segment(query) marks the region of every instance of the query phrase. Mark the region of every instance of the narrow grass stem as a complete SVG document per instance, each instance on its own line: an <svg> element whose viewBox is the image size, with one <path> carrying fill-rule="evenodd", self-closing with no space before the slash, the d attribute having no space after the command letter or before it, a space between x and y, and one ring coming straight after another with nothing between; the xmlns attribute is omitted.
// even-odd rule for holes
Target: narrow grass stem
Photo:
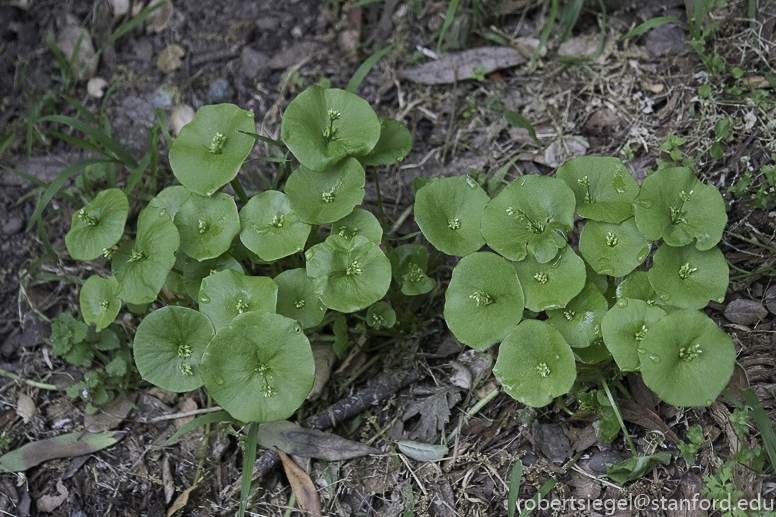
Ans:
<svg viewBox="0 0 776 517"><path fill-rule="evenodd" d="M54 391L61 391L62 389L52 384L48 384L26 379L18 375L8 371L0 368L0 376L8 377L14 380L22 382L32 387L36 387L36 388Z"/></svg>

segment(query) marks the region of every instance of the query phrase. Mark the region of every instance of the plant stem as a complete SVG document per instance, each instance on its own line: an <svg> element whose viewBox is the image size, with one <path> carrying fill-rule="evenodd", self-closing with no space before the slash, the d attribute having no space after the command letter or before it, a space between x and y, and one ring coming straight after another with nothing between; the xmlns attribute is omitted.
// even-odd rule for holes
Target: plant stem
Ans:
<svg viewBox="0 0 776 517"><path fill-rule="evenodd" d="M291 513L295 510L294 506L296 503L296 496L294 492L292 491L291 495L287 504L287 509L285 513L284 517L290 517Z"/></svg>
<svg viewBox="0 0 776 517"><path fill-rule="evenodd" d="M56 386L51 384L47 384L22 378L21 376L0 368L0 376L8 377L14 380L22 382L30 386L42 389L54 391L61 391L62 389Z"/></svg>
<svg viewBox="0 0 776 517"><path fill-rule="evenodd" d="M632 452L633 456L637 456L637 451L628 433L618 407L604 378L601 375L601 381L616 417L623 433L627 441Z"/></svg>
<svg viewBox="0 0 776 517"><path fill-rule="evenodd" d="M239 199L243 205L247 204L249 199L238 178L236 177L230 181L230 184L233 188Z"/></svg>

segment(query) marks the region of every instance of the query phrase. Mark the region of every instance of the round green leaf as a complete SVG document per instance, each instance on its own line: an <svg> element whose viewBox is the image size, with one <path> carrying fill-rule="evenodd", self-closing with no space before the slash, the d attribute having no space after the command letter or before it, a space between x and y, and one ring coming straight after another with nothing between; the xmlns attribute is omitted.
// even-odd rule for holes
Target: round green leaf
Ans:
<svg viewBox="0 0 776 517"><path fill-rule="evenodd" d="M180 185L174 185L164 189L155 197L150 201L148 206L152 206L165 209L170 217L174 219L175 216L183 203L192 195L191 191Z"/></svg>
<svg viewBox="0 0 776 517"><path fill-rule="evenodd" d="M659 300L655 291L649 281L649 273L646 271L634 271L627 276L617 287L616 292L617 299L625 298L636 299L644 301L650 306L661 305L664 303Z"/></svg>
<svg viewBox="0 0 776 517"><path fill-rule="evenodd" d="M396 314L392 307L387 302L379 301L370 306L367 311L366 318L367 324L371 327L377 330L384 328L392 328L396 322Z"/></svg>
<svg viewBox="0 0 776 517"><path fill-rule="evenodd" d="M390 261L376 244L359 234L349 241L337 235L331 235L326 241L310 248L305 255L307 260L306 271L313 284L316 293L327 307L344 313L354 312L365 308L382 298L390 287L391 275Z"/></svg>
<svg viewBox="0 0 776 517"><path fill-rule="evenodd" d="M468 255L460 260L453 271L449 286L445 293L444 316L448 326L456 338L463 343L477 350L483 350L502 340L513 331L522 318L524 306L523 293L513 266L498 255L488 252L476 252Z"/></svg>
<svg viewBox="0 0 776 517"><path fill-rule="evenodd" d="M187 293L183 279L182 273L184 266L186 254L179 250L176 254L176 261L172 269L168 274L164 287L174 295L185 296L188 294ZM196 296L191 297L196 299Z"/></svg>
<svg viewBox="0 0 776 517"><path fill-rule="evenodd" d="M430 183L417 191L414 208L415 219L423 234L435 248L449 255L464 256L479 250L485 243L480 230L483 211L490 198L483 189L469 176L458 176L440 179Z"/></svg>
<svg viewBox="0 0 776 517"><path fill-rule="evenodd" d="M382 240L383 230L378 220L371 212L356 207L350 214L339 220L332 223L330 234L336 234L346 239L350 239L356 235L362 235L371 241L379 245Z"/></svg>
<svg viewBox="0 0 776 517"><path fill-rule="evenodd" d="M240 239L247 248L258 255L262 260L273 261L303 250L311 230L311 226L301 221L296 213L292 211L286 195L277 191L266 191L251 198L241 211L239 215L241 228Z"/></svg>
<svg viewBox="0 0 776 517"><path fill-rule="evenodd" d="M566 244L566 239L558 231L567 232L571 230L574 220L574 194L566 184L558 179L545 176L530 175L517 179L505 187L485 208L482 220L482 234L489 247L510 260L521 260L526 257L527 251L541 263L546 263L552 260Z"/></svg>
<svg viewBox="0 0 776 517"><path fill-rule="evenodd" d="M427 293L436 285L435 281L426 275L428 257L428 251L426 247L421 245L402 245L397 247L388 255L392 265L393 276L401 288L402 293L409 296L413 296Z"/></svg>
<svg viewBox="0 0 776 517"><path fill-rule="evenodd" d="M605 315L602 322L602 330L605 343L621 370L626 371L635 371L639 369L640 359L638 351L641 347L641 343L647 335L652 325L666 314L662 309L648 305L645 301L638 299L620 298L617 303Z"/></svg>
<svg viewBox="0 0 776 517"><path fill-rule="evenodd" d="M313 283L308 277L305 268L298 268L285 271L276 276L273 281L278 285L277 306L277 313L297 321L303 329L315 327L321 323L326 312L326 308L314 290Z"/></svg>
<svg viewBox="0 0 776 517"><path fill-rule="evenodd" d="M579 247L580 253L597 273L619 277L626 276L646 259L650 250L650 244L643 236L636 225L634 218L630 218L619 224L591 221L586 223L581 233Z"/></svg>
<svg viewBox="0 0 776 517"><path fill-rule="evenodd" d="M676 247L685 246L697 238L696 247L700 250L709 250L720 241L727 219L724 201L719 191L714 186L702 184L688 168L666 168L647 176L642 183L640 193L635 202L635 219L639 229L650 242L663 238L666 244Z"/></svg>
<svg viewBox="0 0 776 517"><path fill-rule="evenodd" d="M667 403L676 406L710 406L727 384L733 372L735 360L735 348L730 337L717 326L708 316L697 310L680 310L667 315L653 323L640 345L644 353L641 358L641 372L645 384Z"/></svg>
<svg viewBox="0 0 776 517"><path fill-rule="evenodd" d="M589 156L583 156L566 161L556 172L556 177L564 181L573 190L576 201L576 212L582 217L597 221L617 224L633 216L633 207L632 203L639 193L639 185L619 159L611 157Z"/></svg>
<svg viewBox="0 0 776 517"><path fill-rule="evenodd" d="M183 282L186 293L192 298L196 300L200 293L202 279L217 272L228 269L244 274L245 270L237 260L227 253L216 258L201 261L185 256L183 262Z"/></svg>
<svg viewBox="0 0 776 517"><path fill-rule="evenodd" d="M70 231L65 235L66 246L72 258L76 260L92 260L106 253L108 249L118 242L123 234L129 208L127 197L120 189L107 189L98 193L94 200L73 214Z"/></svg>
<svg viewBox="0 0 776 517"><path fill-rule="evenodd" d="M676 248L663 244L654 255L653 266L649 271L649 281L654 288L661 302L685 309L700 309L706 306L710 300L723 301L729 281L729 270L723 254L717 247L701 252L692 245Z"/></svg>
<svg viewBox="0 0 776 517"><path fill-rule="evenodd" d="M275 312L276 308L278 287L269 277L247 276L231 269L227 269L207 276L202 281L199 296L199 310L209 317L215 329L219 331L229 325L234 318L240 314L253 311Z"/></svg>
<svg viewBox="0 0 776 517"><path fill-rule="evenodd" d="M180 241L178 231L165 209L147 207L139 213L137 229L137 238L133 246L128 243L119 247L113 256L112 270L121 287L118 297L129 303L138 305L149 303L155 299L165 282L168 274L176 260L175 253L178 249Z"/></svg>
<svg viewBox="0 0 776 517"><path fill-rule="evenodd" d="M182 203L174 219L174 223L180 233L180 245L182 250L187 255L198 260L203 260L217 257L225 252L230 248L232 241L240 231L240 223L236 205L232 196L222 193L209 197L192 194Z"/></svg>
<svg viewBox="0 0 776 517"><path fill-rule="evenodd" d="M365 171L358 161L352 158L346 158L324 173L319 173L302 166L290 175L285 186L285 192L288 197L291 207L301 220L310 224L322 224L332 222L342 218L351 213L354 207L362 202L364 198Z"/></svg>
<svg viewBox="0 0 776 517"><path fill-rule="evenodd" d="M587 283L593 283L598 289L602 294L607 292L609 288L609 281L606 275L597 273L585 260L585 264L587 279Z"/></svg>
<svg viewBox="0 0 776 517"><path fill-rule="evenodd" d="M313 386L315 366L311 348L308 340L294 321L278 314L257 311L241 314L227 327L218 332L206 350L201 363L202 376L208 392L218 404L236 419L243 422L267 422L286 419L291 416L304 401Z"/></svg>
<svg viewBox="0 0 776 517"><path fill-rule="evenodd" d="M586 364L599 364L612 358L612 355L605 345L603 338L598 338L589 346L585 348L574 348L573 351L575 356L579 362Z"/></svg>
<svg viewBox="0 0 776 517"><path fill-rule="evenodd" d="M212 195L234 178L256 142L253 137L239 132L255 133L254 115L249 111L243 110L232 104L205 105L199 109L190 123L184 126L169 150L169 162L174 174L183 186L194 193L204 196Z"/></svg>
<svg viewBox="0 0 776 517"><path fill-rule="evenodd" d="M527 406L542 407L550 403L554 398L568 393L576 380L576 371L573 353L561 334L553 327L545 322L534 320L526 320L519 324L515 330L505 338L500 346L498 358L493 369L494 375L509 395Z"/></svg>
<svg viewBox="0 0 776 517"><path fill-rule="evenodd" d="M120 310L121 306L121 302L118 296L120 287L116 278L112 276L107 279L103 279L96 275L91 275L82 286L79 297L81 312L85 322L89 324L95 323L97 333L114 321Z"/></svg>
<svg viewBox="0 0 776 517"><path fill-rule="evenodd" d="M566 305L565 309L547 310L548 320L563 336L570 346L577 348L585 348L591 345L597 339L601 337L601 321L609 309L608 302L594 284L588 283L578 295Z"/></svg>
<svg viewBox="0 0 776 517"><path fill-rule="evenodd" d="M378 142L368 154L356 158L364 165L378 166L391 165L402 161L412 148L412 135L404 124L394 119L379 117L380 129L380 134Z"/></svg>
<svg viewBox="0 0 776 517"><path fill-rule="evenodd" d="M581 292L585 285L586 279L584 261L568 246L560 251L554 260L541 264L530 254L523 260L514 264L525 298L525 307L532 311L539 312L549 309L558 309L563 308L576 296Z"/></svg>
<svg viewBox="0 0 776 517"><path fill-rule="evenodd" d="M324 89L318 86L312 86L298 95L286 108L281 124L281 139L304 167L316 172L324 172L347 156L366 155L375 147L380 137L380 122L368 102L354 94L338 89Z"/></svg>
<svg viewBox="0 0 776 517"><path fill-rule="evenodd" d="M165 390L176 392L187 392L198 388L204 384L200 373L200 364L204 351L214 335L213 327L207 317L198 311L184 307L168 306L152 312L143 319L136 331L133 348L136 364L143 379Z"/></svg>

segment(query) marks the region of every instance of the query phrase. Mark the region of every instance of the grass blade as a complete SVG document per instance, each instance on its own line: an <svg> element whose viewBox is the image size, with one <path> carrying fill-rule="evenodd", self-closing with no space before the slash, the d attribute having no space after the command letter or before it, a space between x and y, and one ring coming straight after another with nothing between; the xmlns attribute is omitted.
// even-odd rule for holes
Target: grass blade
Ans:
<svg viewBox="0 0 776 517"><path fill-rule="evenodd" d="M619 41L623 41L630 38L641 34L651 29L664 24L670 23L683 24L680 20L672 16L668 16L666 17L660 17L649 20L641 24L622 37Z"/></svg>
<svg viewBox="0 0 776 517"><path fill-rule="evenodd" d="M160 8L164 5L164 2L160 2L143 10L130 20L118 27L116 31L105 41L97 52L97 55L101 54L105 49L105 48L113 43L125 34L133 29L140 24L154 11Z"/></svg>
<svg viewBox="0 0 776 517"><path fill-rule="evenodd" d="M184 425L175 433L163 443L155 448L156 449L162 448L176 440L185 434L196 428L209 424L217 423L227 421L235 421L227 411L218 411L212 413L206 414L198 417Z"/></svg>
<svg viewBox="0 0 776 517"><path fill-rule="evenodd" d="M512 111L505 111L504 117L509 124L514 127L525 129L528 131L529 135L535 143L539 146L541 146L541 144L537 137L535 130L531 123L520 114L516 112Z"/></svg>
<svg viewBox="0 0 776 517"><path fill-rule="evenodd" d="M761 405L755 393L750 389L745 389L743 392L746 402L752 409L752 416L762 437L763 443L771 462L772 469L776 469L776 436L772 425L768 416Z"/></svg>
<svg viewBox="0 0 776 517"><path fill-rule="evenodd" d="M244 517L245 512L247 505L254 463L255 463L257 455L257 444L259 425L257 422L251 422L246 439L243 460L240 501L238 516Z"/></svg>
<svg viewBox="0 0 776 517"><path fill-rule="evenodd" d="M142 177L143 173L149 165L151 157L151 153L149 151L141 160L141 161L136 168L134 168L127 181L127 184L124 189L125 194L129 195L134 188L138 183Z"/></svg>
<svg viewBox="0 0 776 517"><path fill-rule="evenodd" d="M137 167L137 163L120 143L107 135L102 131L74 118L65 116L55 115L40 118L36 122L44 122L49 121L68 125L84 133L94 141L108 151L124 165L130 168Z"/></svg>
<svg viewBox="0 0 776 517"><path fill-rule="evenodd" d="M258 140L272 145L277 147L281 149L285 149L285 144L281 141L272 139L264 136L259 135L255 133L246 132L242 131L238 131L238 132L252 137Z"/></svg>
<svg viewBox="0 0 776 517"><path fill-rule="evenodd" d="M36 186L46 189L50 184L34 176L17 170L12 168L0 165L3 169L20 177L30 182ZM65 192L59 192L59 196L70 203L76 209L82 208L83 204L80 200Z"/></svg>
<svg viewBox="0 0 776 517"><path fill-rule="evenodd" d="M601 381L607 395L609 401L614 412L621 429L631 449L633 456L638 456L637 451L629 435L622 418L621 413L618 406L615 401L606 381L601 376Z"/></svg>
<svg viewBox="0 0 776 517"><path fill-rule="evenodd" d="M538 57L547 40L554 25L559 6L558 0L552 0L550 11L547 22L540 36L539 44L537 46L532 57L532 61L535 61Z"/></svg>
<svg viewBox="0 0 776 517"><path fill-rule="evenodd" d="M508 517L514 517L516 510L516 505L523 472L523 465L521 460L517 460L513 467L510 478L509 492L508 497Z"/></svg>
<svg viewBox="0 0 776 517"><path fill-rule="evenodd" d="M555 479L550 478L540 489L538 493L532 498L533 504L529 507L525 507L521 513L520 512L520 517L525 517L531 514L538 506L539 501L544 497L550 492L557 482Z"/></svg>
<svg viewBox="0 0 776 517"><path fill-rule="evenodd" d="M84 150L105 156L110 159L114 157L106 152L106 151L83 139L61 133L60 132L52 130L48 132L53 136L73 145L79 147Z"/></svg>
<svg viewBox="0 0 776 517"><path fill-rule="evenodd" d="M439 50L444 39L446 33L452 23L454 19L455 12L457 11L459 0L452 0L450 3L446 12L444 21L439 37L437 45L437 50ZM557 4L557 0L553 1Z"/></svg>
<svg viewBox="0 0 776 517"><path fill-rule="evenodd" d="M15 131L14 131L5 138L0 144L0 158L2 158L2 156L10 143L14 137L16 133Z"/></svg>
<svg viewBox="0 0 776 517"><path fill-rule="evenodd" d="M353 4L349 5L344 8L344 12L354 8L375 3L382 1L383 0L359 0L359 1Z"/></svg>
<svg viewBox="0 0 776 517"><path fill-rule="evenodd" d="M363 62L356 71L346 86L346 91L355 94L359 86L368 73L374 66L380 58L384 56L393 46L389 46L372 55Z"/></svg>
<svg viewBox="0 0 776 517"><path fill-rule="evenodd" d="M566 4L565 5L561 16L560 27L561 33L560 40L561 42L565 41L570 34L577 22L584 2L584 0L574 0Z"/></svg>

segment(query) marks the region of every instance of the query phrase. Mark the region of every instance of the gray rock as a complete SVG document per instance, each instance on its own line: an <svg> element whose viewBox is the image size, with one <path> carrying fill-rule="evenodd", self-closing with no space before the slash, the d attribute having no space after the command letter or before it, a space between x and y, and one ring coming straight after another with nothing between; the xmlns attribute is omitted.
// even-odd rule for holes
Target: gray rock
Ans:
<svg viewBox="0 0 776 517"><path fill-rule="evenodd" d="M152 103L155 108L168 110L172 108L173 102L171 96L161 88L156 90L153 94Z"/></svg>
<svg viewBox="0 0 776 517"><path fill-rule="evenodd" d="M230 102L233 98L235 94L235 90L227 80L223 78L219 78L211 83L207 95L209 103L216 104Z"/></svg>
<svg viewBox="0 0 776 517"><path fill-rule="evenodd" d="M146 39L140 39L135 42L133 48L134 53L137 59L145 63L150 63L153 59L153 46L150 40Z"/></svg>
<svg viewBox="0 0 776 517"><path fill-rule="evenodd" d="M7 220L5 225L3 226L2 230L4 234L9 236L18 233L22 228L24 224L23 219L19 216L15 216Z"/></svg>
<svg viewBox="0 0 776 517"><path fill-rule="evenodd" d="M287 50L275 55L268 65L271 69L284 69L297 64L319 50L318 44L312 41L303 41L295 44Z"/></svg>
<svg viewBox="0 0 776 517"><path fill-rule="evenodd" d="M241 73L249 79L257 78L262 79L266 77L270 72L269 65L270 58L265 54L263 52L257 51L248 47L244 47L241 53Z"/></svg>
<svg viewBox="0 0 776 517"><path fill-rule="evenodd" d="M650 58L653 59L669 55L678 55L690 50L690 48L685 42L689 36L685 30L678 24L665 24L656 27L646 33L645 47Z"/></svg>
<svg viewBox="0 0 776 517"><path fill-rule="evenodd" d="M544 424L534 423L532 430L536 444L544 455L553 463L561 463L571 456L573 451L570 441L561 427L556 424Z"/></svg>
<svg viewBox="0 0 776 517"><path fill-rule="evenodd" d="M589 468L597 475L601 475L606 474L606 463L615 464L621 463L624 459L618 452L610 450L608 451L603 451L592 456L588 463Z"/></svg>
<svg viewBox="0 0 776 517"><path fill-rule="evenodd" d="M271 17L264 17L256 20L255 24L258 29L262 32L268 32L276 30L279 26L279 22L277 18Z"/></svg>

